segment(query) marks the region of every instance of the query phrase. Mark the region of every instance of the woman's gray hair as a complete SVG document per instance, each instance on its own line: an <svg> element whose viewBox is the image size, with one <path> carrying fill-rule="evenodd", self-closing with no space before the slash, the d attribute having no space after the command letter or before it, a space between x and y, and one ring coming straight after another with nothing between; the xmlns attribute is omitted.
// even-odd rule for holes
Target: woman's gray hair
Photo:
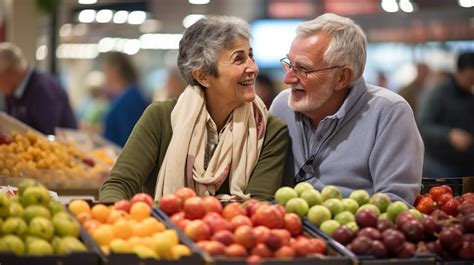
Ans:
<svg viewBox="0 0 474 265"><path fill-rule="evenodd" d="M13 44L5 42L6 43L0 43L0 73L4 73L11 70L17 72L23 70L27 68L28 64L20 48Z"/></svg>
<svg viewBox="0 0 474 265"><path fill-rule="evenodd" d="M296 30L297 36L307 37L319 32L323 32L329 35L331 39L330 43L324 55L324 59L330 66L341 65L347 65L353 68L354 74L351 84L358 80L362 75L365 67L366 61L367 38L364 32L359 25L355 24L351 19L330 13L326 13L312 20L304 22L298 26Z"/></svg>
<svg viewBox="0 0 474 265"><path fill-rule="evenodd" d="M187 83L191 85L199 85L191 73L195 69L199 69L206 74L210 74L218 78L217 61L219 53L236 39L241 38L250 39L250 32L248 23L241 18L224 16L210 16L201 19L187 29L184 33L179 45L179 52L177 61L177 65L181 74Z"/></svg>

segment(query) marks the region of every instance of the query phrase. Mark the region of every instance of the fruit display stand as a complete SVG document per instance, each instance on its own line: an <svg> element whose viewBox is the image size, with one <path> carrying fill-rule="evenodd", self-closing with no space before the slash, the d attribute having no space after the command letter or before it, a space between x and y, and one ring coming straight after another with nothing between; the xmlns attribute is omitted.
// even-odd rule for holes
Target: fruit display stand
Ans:
<svg viewBox="0 0 474 265"><path fill-rule="evenodd" d="M360 264L377 265L388 264L425 265L432 265L439 264L439 258L435 255L428 254L424 255L422 254L416 255L410 258L405 259L393 258L377 258L373 256L369 255L363 256L355 254L341 244L337 242L332 238L313 225L306 219L304 221L305 227L326 240L332 242L337 250L347 255L354 260L354 264Z"/></svg>
<svg viewBox="0 0 474 265"><path fill-rule="evenodd" d="M33 178L38 180L50 189L55 191L62 195L91 195L96 196L98 188L102 183L108 174L108 168L99 163L96 163L92 160L86 159L86 153L78 151L74 146L68 146L53 140L54 137L47 137L23 123L0 111L0 185L8 185L17 186L24 178ZM54 165L67 165L60 167Z"/></svg>

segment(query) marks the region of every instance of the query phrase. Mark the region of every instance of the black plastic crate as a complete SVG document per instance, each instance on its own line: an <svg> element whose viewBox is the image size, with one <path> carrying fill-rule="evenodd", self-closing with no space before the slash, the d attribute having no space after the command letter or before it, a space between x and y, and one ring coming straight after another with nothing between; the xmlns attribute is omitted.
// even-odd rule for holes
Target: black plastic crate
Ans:
<svg viewBox="0 0 474 265"><path fill-rule="evenodd" d="M343 245L337 242L331 237L325 233L305 219L303 222L305 227L321 237L332 243L341 253L344 253L352 259L354 260L354 264L362 264L379 265L390 264L423 265L433 265L437 264L438 260L436 256L431 254L425 255L416 255L412 258L404 259L392 258L378 259L373 256L359 256L353 253Z"/></svg>
<svg viewBox="0 0 474 265"><path fill-rule="evenodd" d="M95 265L99 264L99 257L95 249L95 243L85 230L81 227L80 239L85 245L88 251L84 252L77 252L62 256L58 255L42 256L38 257L34 256L17 256L13 254L8 253L0 253L0 265L29 265L33 264L52 265L82 265L86 264Z"/></svg>
<svg viewBox="0 0 474 265"><path fill-rule="evenodd" d="M325 240L326 242L327 252L326 256L316 256L300 257L284 259L265 258L258 264L265 265L287 265L291 264L306 265L320 264L325 265L348 265L353 264L353 260L345 254L349 252L345 250L340 251L341 248L334 247L334 243L339 244L333 240L329 241ZM178 227L173 224L168 216L164 212L157 208L154 208L153 211L164 220L166 226L172 227L178 231L178 235L183 236L183 242L188 242L194 245L191 249L204 254L203 256L208 264L223 265L247 265L247 261L246 258L237 258L213 257L199 249L196 244L183 233ZM309 230L304 227L304 234L310 237L322 238L311 230Z"/></svg>

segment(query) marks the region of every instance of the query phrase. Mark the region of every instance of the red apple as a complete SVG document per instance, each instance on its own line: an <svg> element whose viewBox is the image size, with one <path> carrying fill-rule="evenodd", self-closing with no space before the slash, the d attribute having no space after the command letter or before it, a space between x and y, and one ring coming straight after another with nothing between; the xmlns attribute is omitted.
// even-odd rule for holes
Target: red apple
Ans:
<svg viewBox="0 0 474 265"><path fill-rule="evenodd" d="M180 230L185 231L185 229L187 226L191 221L187 219L182 219L178 221L176 225Z"/></svg>
<svg viewBox="0 0 474 265"><path fill-rule="evenodd" d="M129 213L130 206L130 202L127 200L121 200L114 203L114 209L119 210L121 210L127 213Z"/></svg>
<svg viewBox="0 0 474 265"><path fill-rule="evenodd" d="M300 257L307 256L311 251L310 242L308 238L302 237L298 237L295 243L291 245L291 246L295 252L295 256Z"/></svg>
<svg viewBox="0 0 474 265"><path fill-rule="evenodd" d="M278 249L285 244L282 243L284 243L282 237L276 233L272 230L266 237L264 242L268 247L270 250L274 251Z"/></svg>
<svg viewBox="0 0 474 265"><path fill-rule="evenodd" d="M213 256L224 255L226 247L220 242L216 241L207 241L206 244L204 244L203 250Z"/></svg>
<svg viewBox="0 0 474 265"><path fill-rule="evenodd" d="M234 232L234 236L235 242L249 249L256 245L256 237L251 226L239 226Z"/></svg>
<svg viewBox="0 0 474 265"><path fill-rule="evenodd" d="M222 213L222 216L229 221L231 221L235 216L242 215L246 215L246 212L244 208L240 204L236 202L232 202L225 206Z"/></svg>
<svg viewBox="0 0 474 265"><path fill-rule="evenodd" d="M288 246L282 246L282 247L278 249L278 250L274 252L274 257L279 258L291 258L295 256L295 252L292 247Z"/></svg>
<svg viewBox="0 0 474 265"><path fill-rule="evenodd" d="M269 228L283 228L284 226L284 220L283 216L280 211L276 205L262 205L262 206L258 208L255 214L253 215L251 219L255 226L261 225L265 226Z"/></svg>
<svg viewBox="0 0 474 265"><path fill-rule="evenodd" d="M176 213L171 216L170 219L173 224L177 225L179 221L185 219L185 215L184 212L178 212L180 213Z"/></svg>
<svg viewBox="0 0 474 265"><path fill-rule="evenodd" d="M166 214L170 216L176 213L181 211L182 209L181 207L182 203L179 197L173 194L169 194L163 196L160 201L159 204L160 209L164 211Z"/></svg>
<svg viewBox="0 0 474 265"><path fill-rule="evenodd" d="M203 202L203 199L199 197L192 197L188 199L187 199L184 203L183 209L185 213L185 216L187 219L194 220L203 218L206 214L207 212Z"/></svg>
<svg viewBox="0 0 474 265"><path fill-rule="evenodd" d="M326 252L326 242L323 240L319 238L313 238L309 239L310 243L311 251L312 254L325 254Z"/></svg>
<svg viewBox="0 0 474 265"><path fill-rule="evenodd" d="M272 229L271 232L272 233L280 237L281 240L283 245L289 245L290 243L291 235L289 231L285 229Z"/></svg>
<svg viewBox="0 0 474 265"><path fill-rule="evenodd" d="M272 252L265 244L259 243L251 250L251 255L255 255L259 256L263 258L267 258L272 257L273 253Z"/></svg>
<svg viewBox="0 0 474 265"><path fill-rule="evenodd" d="M151 207L153 204L153 198L149 195L145 193L137 193L139 194L135 194L130 201L130 206L131 206L135 203L141 201L141 202L145 202L147 204Z"/></svg>
<svg viewBox="0 0 474 265"><path fill-rule="evenodd" d="M264 243L265 239L270 232L270 229L268 227L262 226L256 226L258 227L254 227L253 229L257 239L257 243Z"/></svg>
<svg viewBox="0 0 474 265"><path fill-rule="evenodd" d="M174 194L180 198L182 203L183 203L189 198L197 196L194 190L191 189L186 187L185 187L178 189Z"/></svg>
<svg viewBox="0 0 474 265"><path fill-rule="evenodd" d="M247 216L250 217L254 214L258 207L265 203L261 201L259 201L255 199L250 199L243 203L243 207L246 211Z"/></svg>
<svg viewBox="0 0 474 265"><path fill-rule="evenodd" d="M245 257L248 255L247 251L242 245L238 244L233 244L227 247L225 252L228 257Z"/></svg>
<svg viewBox="0 0 474 265"><path fill-rule="evenodd" d="M215 212L221 214L222 212L222 205L220 201L215 197L207 197L203 199L205 207L208 213L209 212Z"/></svg>
<svg viewBox="0 0 474 265"><path fill-rule="evenodd" d="M205 223L201 220L194 220L189 222L186 226L184 231L186 235L194 241L197 242L203 240L207 240L209 239L211 235L211 231L207 224Z"/></svg>
<svg viewBox="0 0 474 265"><path fill-rule="evenodd" d="M229 221L228 221L218 214L214 212L213 212L206 214L206 215L202 220L211 228L211 232L214 234L218 231L225 230L232 231L232 227Z"/></svg>
<svg viewBox="0 0 474 265"><path fill-rule="evenodd" d="M235 242L233 233L227 230L220 230L222 231L217 231L212 237L211 239L215 241L218 241L222 243L227 246L228 246L234 243Z"/></svg>
<svg viewBox="0 0 474 265"><path fill-rule="evenodd" d="M285 229L286 229L290 232L293 237L302 233L302 225L301 220L298 215L297 215L294 213L286 213L284 216Z"/></svg>
<svg viewBox="0 0 474 265"><path fill-rule="evenodd" d="M244 215L239 215L232 218L232 220L230 222L232 229L232 230L236 230L239 227L245 225L252 227L253 227L253 224L249 217L248 217Z"/></svg>

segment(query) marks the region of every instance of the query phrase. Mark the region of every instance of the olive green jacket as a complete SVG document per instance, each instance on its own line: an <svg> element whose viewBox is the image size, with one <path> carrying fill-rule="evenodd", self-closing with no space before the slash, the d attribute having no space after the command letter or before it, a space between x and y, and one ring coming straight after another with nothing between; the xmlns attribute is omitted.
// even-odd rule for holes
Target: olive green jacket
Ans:
<svg viewBox="0 0 474 265"><path fill-rule="evenodd" d="M121 154L115 164L109 176L99 190L99 200L103 202L112 202L123 199L129 199L136 193L144 192L154 196L156 183L159 170L163 161L172 136L171 113L178 100L173 99L162 102L154 102L148 107L135 126ZM289 140L288 129L278 118L269 114L263 147L257 164L251 176L245 192L258 199L271 200L275 192L282 184L283 175ZM221 194L229 194L229 187L227 179L217 192Z"/></svg>

